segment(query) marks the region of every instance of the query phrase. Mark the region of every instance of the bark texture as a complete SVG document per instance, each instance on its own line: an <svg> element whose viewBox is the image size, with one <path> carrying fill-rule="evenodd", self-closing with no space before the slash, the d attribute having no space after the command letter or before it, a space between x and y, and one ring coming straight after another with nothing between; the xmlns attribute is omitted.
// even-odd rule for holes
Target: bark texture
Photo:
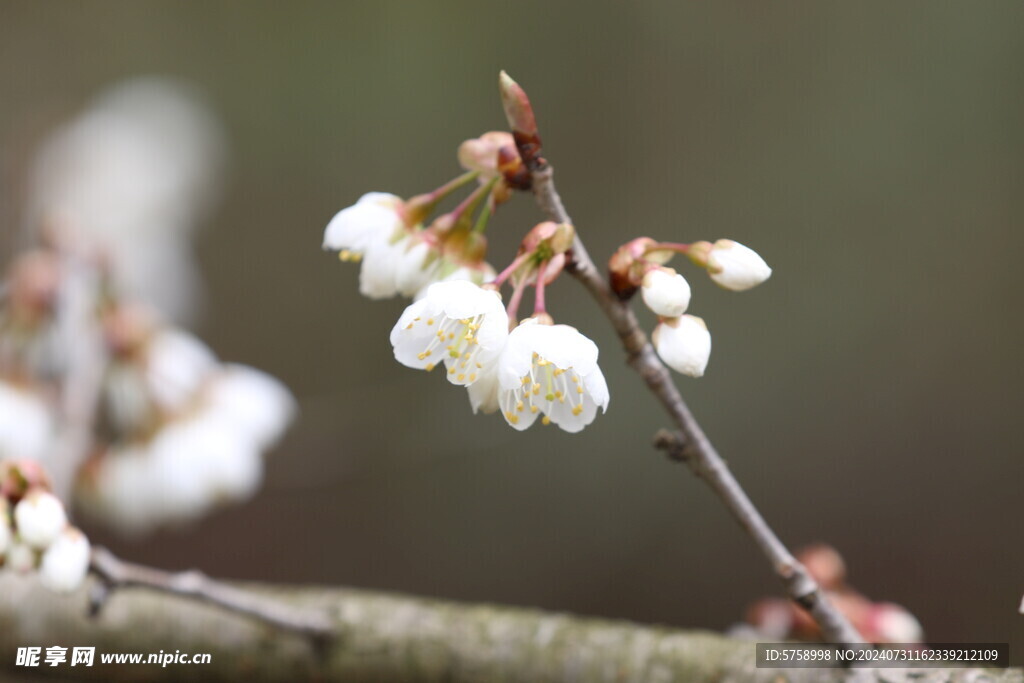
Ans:
<svg viewBox="0 0 1024 683"><path fill-rule="evenodd" d="M325 642L282 631L240 615L182 597L138 589L122 589L113 594L97 618L87 617L88 596L85 591L67 597L50 593L29 578L0 573L0 680L24 680L33 675L102 680L161 681L284 680L480 683L567 683L703 681L851 681L841 672L822 670L759 670L754 667L754 644L706 632L676 630L497 606L463 604L339 588L274 587L248 584L243 587L302 609L321 610L338 624L338 636ZM946 669L928 670L860 671L851 680L878 681L1024 682L1021 670ZM91 668L69 667L29 669L14 667L17 646L96 646L98 663ZM99 653L153 653L160 652L212 653L210 665L99 665Z"/></svg>

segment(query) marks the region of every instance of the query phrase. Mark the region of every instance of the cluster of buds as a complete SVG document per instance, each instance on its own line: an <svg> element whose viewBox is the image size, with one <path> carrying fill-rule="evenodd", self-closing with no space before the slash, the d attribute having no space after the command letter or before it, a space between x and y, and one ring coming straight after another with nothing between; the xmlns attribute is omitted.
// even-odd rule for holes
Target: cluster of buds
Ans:
<svg viewBox="0 0 1024 683"><path fill-rule="evenodd" d="M849 621L867 642L878 644L897 643L921 643L924 639L923 629L917 619L904 608L893 603L872 601L851 587L846 580L846 566L840 554L832 547L825 545L814 545L798 553L798 558L832 603ZM764 598L748 608L746 620L755 637L777 641L788 639L816 641L821 639L821 633L813 618L791 601L778 598Z"/></svg>
<svg viewBox="0 0 1024 683"><path fill-rule="evenodd" d="M499 205L509 198L511 189L520 181L523 171L511 134L491 132L462 143L457 155L466 172L431 192L404 200L392 194L376 192L366 193L353 205L339 211L329 223L324 234L323 249L337 252L342 261L361 261L360 292L369 298L382 299L399 295L417 299L435 282L462 280L480 284L494 277L494 270L486 261L487 241L484 233L491 217ZM443 200L475 180L478 185L451 211L432 217Z"/></svg>
<svg viewBox="0 0 1024 683"><path fill-rule="evenodd" d="M98 450L80 471L76 492L84 511L125 532L147 531L156 526L195 520L217 505L245 500L256 491L263 477L263 454L279 440L295 412L294 399L281 383L263 372L247 366L221 363L207 346L186 331L159 322L153 313L138 305L123 304L112 306L103 316L104 339L112 360L103 386L102 417L108 445Z"/></svg>
<svg viewBox="0 0 1024 683"><path fill-rule="evenodd" d="M40 581L54 591L72 591L82 583L88 571L91 549L88 539L80 530L70 525L63 504L51 491L48 479L40 466L33 461L0 461L0 568L22 573L38 570Z"/></svg>
<svg viewBox="0 0 1024 683"><path fill-rule="evenodd" d="M467 281L432 284L423 298L408 307L390 333L396 359L408 367L430 371L442 364L450 383L467 388L472 410L488 413L500 411L508 424L519 431L528 428L539 418L544 425L554 423L567 432L579 432L593 421L599 408L605 410L610 399L607 385L598 364L598 348L592 341L568 325L555 324L545 305L545 288L559 275L574 234L572 226L547 222L535 226L523 241L516 259L492 282L481 287ZM536 291L534 315L520 322L516 315L526 287L532 285ZM499 288L507 281L513 282L513 292L507 307L502 304Z"/></svg>
<svg viewBox="0 0 1024 683"><path fill-rule="evenodd" d="M771 274L771 269L756 252L734 241L723 239L713 243L702 241L690 244L658 242L650 237L641 237L628 242L617 250L608 262L612 288L621 299L629 299L639 290L646 306L660 318L651 339L661 359L670 367L684 375L699 377L704 374L711 353L711 336L703 319L686 313L691 300L691 288L684 277L666 265L675 254L684 254L694 264L706 270L712 280L723 288L735 291L744 291L764 282Z"/></svg>

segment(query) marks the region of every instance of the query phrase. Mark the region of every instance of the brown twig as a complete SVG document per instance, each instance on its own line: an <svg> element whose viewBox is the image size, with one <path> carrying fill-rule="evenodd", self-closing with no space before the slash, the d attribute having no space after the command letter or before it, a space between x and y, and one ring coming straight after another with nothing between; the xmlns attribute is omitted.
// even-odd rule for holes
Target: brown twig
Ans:
<svg viewBox="0 0 1024 683"><path fill-rule="evenodd" d="M628 302L617 297L589 255L577 231L566 268L587 290L602 309L620 338L626 352L628 364L639 374L675 423L677 432L660 431L655 444L675 459L687 463L693 472L707 482L770 562L774 571L784 584L790 597L814 616L826 641L837 643L862 643L863 639L842 614L832 605L814 580L779 539L764 519L700 427L639 324ZM526 93L502 72L501 85L504 102L515 101L518 109L513 111L506 103L507 118L514 132L523 127L523 109L529 112L527 119L531 127L530 144L519 145L519 151L527 168L531 169L533 193L540 209L554 222L573 224L555 187L552 168L540 155L540 146L532 109L521 104ZM517 142L524 136L516 135Z"/></svg>
<svg viewBox="0 0 1024 683"><path fill-rule="evenodd" d="M140 587L189 598L219 607L232 612L248 616L273 626L316 638L328 638L337 635L336 627L327 615L317 612L301 611L259 595L213 580L197 570L174 573L123 561L104 548L98 547L92 550L90 570L99 580L90 597L90 612L97 615L113 592L123 588Z"/></svg>

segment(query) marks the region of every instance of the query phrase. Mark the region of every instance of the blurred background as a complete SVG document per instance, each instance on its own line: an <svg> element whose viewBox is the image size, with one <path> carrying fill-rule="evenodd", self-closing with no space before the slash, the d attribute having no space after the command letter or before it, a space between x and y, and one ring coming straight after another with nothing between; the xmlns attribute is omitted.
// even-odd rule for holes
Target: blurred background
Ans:
<svg viewBox="0 0 1024 683"><path fill-rule="evenodd" d="M873 599L901 603L920 619L930 641L1010 641L1012 659L1023 663L1024 619L1017 611L1024 585L1022 393L1020 308L1024 161L1024 7L1018 3L472 2L413 3L99 2L72 4L1 1L0 9L0 152L3 156L2 257L9 259L27 164L40 140L103 88L127 77L157 74L194 84L220 119L229 139L224 197L197 243L207 291L198 330L223 358L253 364L281 377L299 397L302 417L270 461L266 486L255 499L188 528L130 542L87 526L90 537L129 558L170 568L198 566L214 575L269 581L337 584L720 630L741 619L747 604L780 589L759 554L701 482L648 447L664 416L625 365L610 326L569 278L548 293L551 313L597 340L612 394L610 411L579 436L539 427L516 433L497 416L473 418L466 397L437 376L410 372L395 363L386 337L404 302L369 302L356 293L357 270L320 251L323 228L334 213L371 189L412 196L455 176L458 142L504 124L495 86L498 69L505 68L531 93L563 197L596 259L638 234L683 241L729 237L756 248L775 269L769 283L745 295L730 294L682 265L695 289L691 310L711 328L715 347L706 377L677 380L698 418L765 515L791 547L824 540L841 549L853 584ZM501 268L539 216L530 199L519 196L492 220L490 261Z"/></svg>

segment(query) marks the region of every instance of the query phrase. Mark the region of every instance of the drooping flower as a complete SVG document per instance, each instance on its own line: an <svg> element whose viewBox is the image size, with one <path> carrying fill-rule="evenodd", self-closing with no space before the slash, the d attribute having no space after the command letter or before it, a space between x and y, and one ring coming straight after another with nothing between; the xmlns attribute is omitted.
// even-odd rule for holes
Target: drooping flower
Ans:
<svg viewBox="0 0 1024 683"><path fill-rule="evenodd" d="M707 255L707 266L711 279L724 288L734 291L743 291L761 284L770 277L772 270L760 255L753 250L732 240L720 239L713 244Z"/></svg>
<svg viewBox="0 0 1024 683"><path fill-rule="evenodd" d="M49 547L44 551L40 563L39 574L42 584L52 590L60 592L70 592L79 587L85 578L89 565L91 546L86 536L77 528L69 527L62 531Z"/></svg>
<svg viewBox="0 0 1024 683"><path fill-rule="evenodd" d="M484 289L468 281L458 280L436 283L430 286L423 298L407 307L392 331L390 337L396 359L402 364L415 369L432 370L439 362L445 364L449 381L461 385L471 385L482 375L481 371L497 360L508 336L508 317L497 291Z"/></svg>
<svg viewBox="0 0 1024 683"><path fill-rule="evenodd" d="M567 432L579 432L594 420L598 409L607 410L609 394L605 379L598 365L598 349L595 343L568 325L546 325L529 318L511 332L498 364L498 403L507 422L518 430L527 429L540 415L544 424L554 423Z"/></svg>
<svg viewBox="0 0 1024 683"><path fill-rule="evenodd" d="M649 309L660 316L671 317L681 316L688 308L691 296L691 289L684 277L671 268L661 267L654 267L643 276L641 292L643 300Z"/></svg>
<svg viewBox="0 0 1024 683"><path fill-rule="evenodd" d="M659 356L671 368L682 374L694 377L702 377L706 368L711 350L711 336L702 318L690 315L683 315L676 318L665 318L658 324L652 335L652 340Z"/></svg>
<svg viewBox="0 0 1024 683"><path fill-rule="evenodd" d="M324 249L338 251L343 260L363 260L360 272L360 293L370 298L380 299L394 296L398 291L396 280L396 266L403 252L408 234L402 212L404 203L399 197L386 193L372 192L363 195L355 204L340 211L332 219L325 230L323 244Z"/></svg>

